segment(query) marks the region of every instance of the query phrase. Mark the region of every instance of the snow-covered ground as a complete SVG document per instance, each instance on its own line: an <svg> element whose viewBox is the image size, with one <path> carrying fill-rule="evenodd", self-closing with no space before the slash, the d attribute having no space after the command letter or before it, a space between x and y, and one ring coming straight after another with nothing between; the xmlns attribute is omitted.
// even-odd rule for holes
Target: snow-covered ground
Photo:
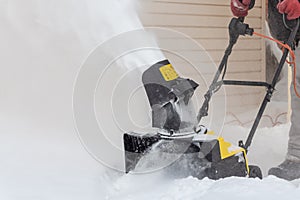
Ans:
<svg viewBox="0 0 300 200"><path fill-rule="evenodd" d="M0 198L7 200L29 199L34 200L46 199L53 200L69 200L124 199L128 200L141 199L183 199L236 199L240 198L247 199L297 199L300 194L300 180L290 182L267 175L263 180L233 177L215 181L207 179L200 180L190 177L180 179L170 178L161 171L153 173L137 175L127 174L108 169L93 159L83 148L75 132L63 133L47 131L41 128L34 128L17 120L15 124L11 124L6 120L2 120L5 124L1 124L0 145L0 155L1 159L0 172ZM278 164L284 157L286 147L289 124L270 128L263 128L258 131L249 155L250 162L260 165L265 171L271 166ZM224 128L228 131L226 138L234 140L244 136L248 129L236 126Z"/></svg>
<svg viewBox="0 0 300 200"><path fill-rule="evenodd" d="M129 175L121 178L114 183L110 192L107 197L107 199L124 199L128 200L143 199L182 200L189 199L187 200L206 199L212 200L215 199L223 199L227 200L238 199L247 199L251 200L256 199L272 199L276 200L287 199L296 199L300 194L300 189L299 182L289 182L272 177L268 177L263 180L255 179L237 178L233 177L215 181L208 179L199 180L192 177L188 177L184 179L172 180L161 180L160 176L156 176L132 177Z"/></svg>

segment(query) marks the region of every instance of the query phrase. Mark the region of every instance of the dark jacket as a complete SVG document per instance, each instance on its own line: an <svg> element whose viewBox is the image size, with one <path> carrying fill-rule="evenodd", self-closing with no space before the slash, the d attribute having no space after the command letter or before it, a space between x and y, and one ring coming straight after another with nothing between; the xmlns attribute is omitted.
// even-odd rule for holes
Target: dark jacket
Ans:
<svg viewBox="0 0 300 200"><path fill-rule="evenodd" d="M278 12L277 5L279 2L279 0L268 0L268 13L267 20L269 25L270 31L272 36L277 39L282 41L286 41L288 39L290 32L285 26L283 20L283 15ZM296 20L292 20L290 21L286 19L286 24L291 28L295 26ZM298 29L298 32L295 40L298 42L300 38L300 29Z"/></svg>

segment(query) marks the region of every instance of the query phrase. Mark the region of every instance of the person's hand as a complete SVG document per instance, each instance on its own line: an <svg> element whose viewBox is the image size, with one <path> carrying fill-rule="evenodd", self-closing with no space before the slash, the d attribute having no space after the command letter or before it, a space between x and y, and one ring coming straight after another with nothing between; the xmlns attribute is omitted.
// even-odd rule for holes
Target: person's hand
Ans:
<svg viewBox="0 0 300 200"><path fill-rule="evenodd" d="M231 10L234 16L239 17L244 17L248 15L249 5L250 7L251 0L231 0Z"/></svg>
<svg viewBox="0 0 300 200"><path fill-rule="evenodd" d="M299 18L300 14L300 4L298 0L283 0L282 2L278 3L277 7L278 11L282 14L287 14L287 19L290 20L296 19Z"/></svg>

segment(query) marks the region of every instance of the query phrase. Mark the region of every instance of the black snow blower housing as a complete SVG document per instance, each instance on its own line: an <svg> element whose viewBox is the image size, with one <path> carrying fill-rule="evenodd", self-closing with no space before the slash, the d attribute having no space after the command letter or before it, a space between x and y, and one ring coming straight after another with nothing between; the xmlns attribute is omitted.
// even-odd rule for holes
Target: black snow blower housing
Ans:
<svg viewBox="0 0 300 200"><path fill-rule="evenodd" d="M175 70L169 62L166 60L155 64L143 73L142 79L152 110L152 126L158 129L158 133L142 135L137 133L124 133L125 161L126 172L133 171L141 158L157 148L165 154L175 154L177 155L167 168L175 166L179 173L195 176L199 178L208 177L212 179L217 179L232 176L247 176L250 172L246 155L246 151L240 147L234 147L222 138L214 137L213 132L208 130L202 125L198 133L194 131L196 120L196 115L191 114L190 109L192 106L190 101L192 96L198 85L192 80L179 77Z"/></svg>
<svg viewBox="0 0 300 200"><path fill-rule="evenodd" d="M131 132L125 133L123 137L125 150L125 165L127 173L136 169L140 162L145 157L152 152L160 152L158 155L161 161L148 157L150 160L153 159L152 164L156 162L162 162L166 160L168 156L176 155L170 162L166 162L164 166L175 169L175 173L189 175L199 178L207 177L213 179L223 178L232 176L247 177L257 177L262 178L260 167L249 165L247 158L247 153L257 127L267 104L270 100L284 63L288 55L288 50L285 50L271 84L264 82L224 80L228 58L232 51L233 46L237 41L240 35L253 35L253 30L241 19L233 18L229 25L229 29L230 41L222 60L207 93L204 95L205 99L201 108L197 116L193 109L191 99L198 84L192 80L180 77L172 66L167 60L156 63L144 72L142 78L144 86L152 111L152 126L158 130L154 133L142 134ZM213 132L200 125L201 118L208 115L208 111L209 103L213 94L218 91L222 85L256 86L266 87L267 92L245 144L241 140L237 146L225 141L222 137L215 136ZM298 21L296 28L292 30L289 39L285 43L292 47L295 36L299 26ZM223 75L220 79L220 77L223 71Z"/></svg>

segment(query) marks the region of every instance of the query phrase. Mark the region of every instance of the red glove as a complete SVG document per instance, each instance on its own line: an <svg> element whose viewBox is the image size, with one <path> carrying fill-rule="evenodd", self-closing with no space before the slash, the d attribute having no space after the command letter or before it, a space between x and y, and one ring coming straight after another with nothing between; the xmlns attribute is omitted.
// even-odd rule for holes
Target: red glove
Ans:
<svg viewBox="0 0 300 200"><path fill-rule="evenodd" d="M285 0L279 3L278 2L277 8L281 14L287 14L287 19L290 20L297 19L300 15L300 4L298 0Z"/></svg>
<svg viewBox="0 0 300 200"><path fill-rule="evenodd" d="M231 0L231 10L234 16L239 17L244 17L248 15L249 6L251 2L251 0Z"/></svg>

